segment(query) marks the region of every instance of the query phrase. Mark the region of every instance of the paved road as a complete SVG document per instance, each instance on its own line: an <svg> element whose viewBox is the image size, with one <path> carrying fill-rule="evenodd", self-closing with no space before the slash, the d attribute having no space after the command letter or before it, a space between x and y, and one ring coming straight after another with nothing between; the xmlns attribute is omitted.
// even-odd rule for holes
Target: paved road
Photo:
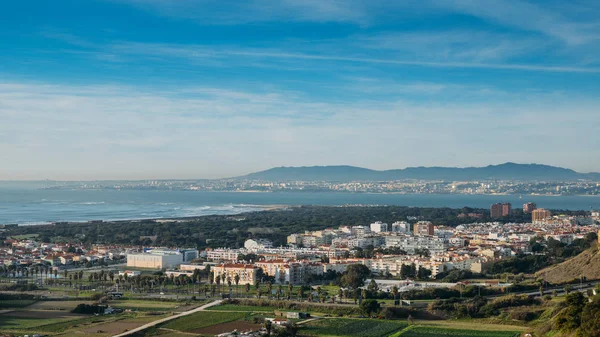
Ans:
<svg viewBox="0 0 600 337"><path fill-rule="evenodd" d="M119 337L128 336L132 334L152 327L162 323L195 313L206 309L213 306L218 305L223 301L221 300L217 300L212 302L191 310L175 315L160 319L123 333L112 336L115 337Z"/></svg>

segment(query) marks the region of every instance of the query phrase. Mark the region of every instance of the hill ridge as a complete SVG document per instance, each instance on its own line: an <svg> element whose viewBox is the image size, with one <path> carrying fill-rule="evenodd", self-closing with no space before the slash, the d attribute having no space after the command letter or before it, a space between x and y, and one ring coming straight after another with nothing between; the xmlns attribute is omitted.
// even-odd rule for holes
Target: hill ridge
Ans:
<svg viewBox="0 0 600 337"><path fill-rule="evenodd" d="M596 280L600 279L600 248L597 243L594 246L571 258L561 263L547 267L537 272L535 276L542 278L547 281L556 284L564 283L584 277L589 280Z"/></svg>
<svg viewBox="0 0 600 337"><path fill-rule="evenodd" d="M315 166L284 166L276 167L235 178L237 179L277 181L377 181L413 179L418 180L450 180L454 181L469 180L510 180L543 181L594 180L600 180L600 173L579 173L571 169L535 163L523 164L509 162L501 164L478 167L443 167L439 166L427 167L422 166L416 167L409 167L402 169L377 170L347 165Z"/></svg>

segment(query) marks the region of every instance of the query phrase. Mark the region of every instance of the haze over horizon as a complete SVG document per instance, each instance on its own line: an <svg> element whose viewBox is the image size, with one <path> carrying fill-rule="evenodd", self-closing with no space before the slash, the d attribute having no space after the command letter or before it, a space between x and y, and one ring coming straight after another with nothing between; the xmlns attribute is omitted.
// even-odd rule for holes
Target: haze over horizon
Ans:
<svg viewBox="0 0 600 337"><path fill-rule="evenodd" d="M281 166L349 165L381 170L420 166L468 167L510 162L547 164L585 172L600 172L600 116L600 6L595 1L483 1L475 3L461 0L407 2L286 0L277 2L245 1L220 1L217 6L207 1L119 0L96 0L85 2L6 2L0 18L0 180L76 180L214 178L232 177Z"/></svg>

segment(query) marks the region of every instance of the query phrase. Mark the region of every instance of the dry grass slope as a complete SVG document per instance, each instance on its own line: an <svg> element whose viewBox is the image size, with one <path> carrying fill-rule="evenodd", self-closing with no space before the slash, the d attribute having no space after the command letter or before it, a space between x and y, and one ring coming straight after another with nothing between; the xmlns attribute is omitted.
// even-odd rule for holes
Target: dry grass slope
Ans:
<svg viewBox="0 0 600 337"><path fill-rule="evenodd" d="M572 258L559 264L551 266L540 271L535 275L555 284L568 282L583 276L590 280L595 280L600 279L600 250L597 244L596 246L591 248Z"/></svg>

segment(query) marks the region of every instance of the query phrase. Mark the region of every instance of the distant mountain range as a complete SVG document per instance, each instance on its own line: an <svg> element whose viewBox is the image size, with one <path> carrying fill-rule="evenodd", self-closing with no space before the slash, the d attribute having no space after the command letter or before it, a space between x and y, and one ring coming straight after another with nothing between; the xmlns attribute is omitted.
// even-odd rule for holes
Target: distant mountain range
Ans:
<svg viewBox="0 0 600 337"><path fill-rule="evenodd" d="M583 179L588 180L600 180L600 173L579 173L570 169L538 164L519 164L510 162L502 164L483 167L469 167L465 168L447 167L410 167L403 169L396 169L380 171L351 166L322 166L300 167L278 167L240 177L238 179L270 181L334 181L338 182L349 181L382 181L412 179L423 180L440 180L461 181L484 180L509 180L532 181L570 181Z"/></svg>

